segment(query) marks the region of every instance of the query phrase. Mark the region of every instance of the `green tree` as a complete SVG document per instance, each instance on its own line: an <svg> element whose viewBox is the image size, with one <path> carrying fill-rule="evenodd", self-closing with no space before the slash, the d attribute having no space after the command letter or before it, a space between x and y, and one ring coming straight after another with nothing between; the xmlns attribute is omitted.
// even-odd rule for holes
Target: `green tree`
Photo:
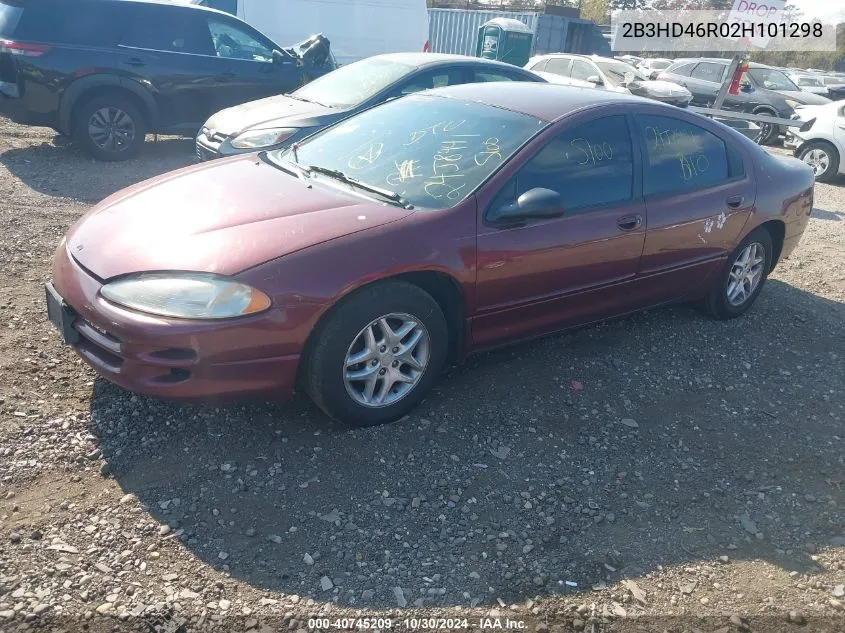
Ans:
<svg viewBox="0 0 845 633"><path fill-rule="evenodd" d="M591 20L597 24L603 24L607 22L610 0L583 0L581 6L581 17L585 19Z"/></svg>

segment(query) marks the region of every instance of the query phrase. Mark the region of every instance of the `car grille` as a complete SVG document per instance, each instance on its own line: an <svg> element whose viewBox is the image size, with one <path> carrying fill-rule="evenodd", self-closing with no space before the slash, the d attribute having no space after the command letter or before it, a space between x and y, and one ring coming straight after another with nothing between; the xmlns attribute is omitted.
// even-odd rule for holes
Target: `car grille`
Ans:
<svg viewBox="0 0 845 633"><path fill-rule="evenodd" d="M74 329L78 332L81 338L77 345L79 352L115 372L119 371L124 361L120 355L121 349L121 343L120 339L103 329L78 316L73 325Z"/></svg>
<svg viewBox="0 0 845 633"><path fill-rule="evenodd" d="M217 153L207 148L198 142L196 144L196 156L199 161L205 161L212 160L218 157Z"/></svg>

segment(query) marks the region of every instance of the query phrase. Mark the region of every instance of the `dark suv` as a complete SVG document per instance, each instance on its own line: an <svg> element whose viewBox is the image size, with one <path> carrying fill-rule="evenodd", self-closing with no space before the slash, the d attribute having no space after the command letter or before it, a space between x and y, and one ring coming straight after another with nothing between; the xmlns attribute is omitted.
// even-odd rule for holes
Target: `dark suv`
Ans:
<svg viewBox="0 0 845 633"><path fill-rule="evenodd" d="M195 135L203 122L220 109L294 89L335 67L326 41L325 52L312 62L292 49L284 49L247 24L227 13L196 6L146 0L0 0L0 113L19 123L51 127L61 134L68 135L99 160L122 160L138 154L147 133Z"/></svg>
<svg viewBox="0 0 845 633"><path fill-rule="evenodd" d="M830 102L824 97L803 91L791 81L786 74L777 69L757 63L750 63L748 72L742 77L739 95L728 94L723 105L724 109L771 116L788 119L795 113L795 107L799 105L817 105ZM714 102L721 86L726 80L731 60L722 58L697 58L693 59L676 59L674 63L658 74L658 78L684 85L693 95L692 105L708 107ZM761 130L760 144L773 142L786 128L781 129L775 124L759 123Z"/></svg>

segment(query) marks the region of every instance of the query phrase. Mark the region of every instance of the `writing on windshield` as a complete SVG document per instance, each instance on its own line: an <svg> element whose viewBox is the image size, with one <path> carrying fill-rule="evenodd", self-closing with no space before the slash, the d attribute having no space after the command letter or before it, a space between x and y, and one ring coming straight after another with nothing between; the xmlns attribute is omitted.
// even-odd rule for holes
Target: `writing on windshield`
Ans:
<svg viewBox="0 0 845 633"><path fill-rule="evenodd" d="M416 95L397 100L356 116L301 145L298 151L299 162L307 165L314 164L341 171L365 183L395 191L417 206L428 207L452 206L467 196L520 146L547 123L513 112L475 103L466 103L451 99Z"/></svg>

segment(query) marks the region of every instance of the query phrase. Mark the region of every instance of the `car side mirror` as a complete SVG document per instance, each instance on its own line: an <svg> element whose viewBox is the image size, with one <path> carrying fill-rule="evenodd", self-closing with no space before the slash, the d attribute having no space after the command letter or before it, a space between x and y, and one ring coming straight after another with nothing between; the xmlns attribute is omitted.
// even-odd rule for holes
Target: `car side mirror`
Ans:
<svg viewBox="0 0 845 633"><path fill-rule="evenodd" d="M520 195L515 203L506 204L494 210L489 217L492 222L507 224L523 221L529 219L556 218L563 215L562 200L560 194L556 191L544 188L533 188Z"/></svg>
<svg viewBox="0 0 845 633"><path fill-rule="evenodd" d="M602 79L597 75L591 75L585 80L596 85L602 85Z"/></svg>
<svg viewBox="0 0 845 633"><path fill-rule="evenodd" d="M279 65L290 64L293 60L287 55L283 53L277 49L275 49L272 54L273 62L274 64Z"/></svg>

